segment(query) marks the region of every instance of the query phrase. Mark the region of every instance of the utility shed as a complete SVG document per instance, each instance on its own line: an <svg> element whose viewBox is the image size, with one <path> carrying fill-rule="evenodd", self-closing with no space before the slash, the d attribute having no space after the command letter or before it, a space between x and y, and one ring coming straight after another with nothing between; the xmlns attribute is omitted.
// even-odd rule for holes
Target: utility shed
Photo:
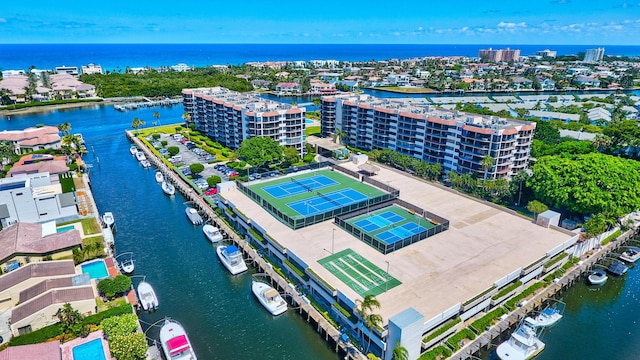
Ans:
<svg viewBox="0 0 640 360"><path fill-rule="evenodd" d="M539 225L547 228L552 225L554 226L558 226L560 220L561 214L557 212L550 210L548 210L538 215L536 223Z"/></svg>

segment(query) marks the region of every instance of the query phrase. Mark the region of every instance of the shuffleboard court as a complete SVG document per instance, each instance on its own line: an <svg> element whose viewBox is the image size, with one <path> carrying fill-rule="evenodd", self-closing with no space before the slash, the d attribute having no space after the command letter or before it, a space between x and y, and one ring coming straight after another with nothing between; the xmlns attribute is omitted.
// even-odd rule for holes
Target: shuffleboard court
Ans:
<svg viewBox="0 0 640 360"><path fill-rule="evenodd" d="M319 260L318 263L329 271L347 286L363 297L367 295L378 295L402 283L383 270L352 250L347 249Z"/></svg>

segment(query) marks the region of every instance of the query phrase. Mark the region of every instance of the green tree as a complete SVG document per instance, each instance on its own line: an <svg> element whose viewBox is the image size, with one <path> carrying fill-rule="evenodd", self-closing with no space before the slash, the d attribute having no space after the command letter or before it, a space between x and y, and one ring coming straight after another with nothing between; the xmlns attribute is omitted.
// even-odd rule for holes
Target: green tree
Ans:
<svg viewBox="0 0 640 360"><path fill-rule="evenodd" d="M253 137L242 142L241 145L236 152L240 158L252 166L261 167L268 163L274 164L275 163L279 163L283 157L283 149L278 143L278 142L270 138L262 137Z"/></svg>
<svg viewBox="0 0 640 360"><path fill-rule="evenodd" d="M532 200L534 201L530 201L527 205L527 210L528 210L534 214L534 220L537 219L537 215L547 210L548 210L548 206L541 202L537 200Z"/></svg>
<svg viewBox="0 0 640 360"><path fill-rule="evenodd" d="M209 187L214 187L218 184L222 182L222 180L220 176L216 175L209 176L206 180Z"/></svg>
<svg viewBox="0 0 640 360"><path fill-rule="evenodd" d="M143 360L146 358L145 354L148 348L145 335L141 333L133 333L123 336L117 337L109 342L109 346L111 353L111 355L119 360Z"/></svg>
<svg viewBox="0 0 640 360"><path fill-rule="evenodd" d="M602 133L610 137L611 141L611 146L614 150L617 149L628 146L636 146L640 145L640 128L635 120L626 120L622 121L610 122L603 130Z"/></svg>
<svg viewBox="0 0 640 360"><path fill-rule="evenodd" d="M311 102L312 102L313 106L318 107L320 107L322 102L320 98L313 98Z"/></svg>
<svg viewBox="0 0 640 360"><path fill-rule="evenodd" d="M347 134L340 128L336 128L334 132L334 140L336 144L341 144L342 140L346 137Z"/></svg>
<svg viewBox="0 0 640 360"><path fill-rule="evenodd" d="M105 319L101 321L100 326L104 332L109 338L111 340L117 337L124 336L132 333L136 331L138 326L137 320L137 316L134 314L123 314L125 315L116 316Z"/></svg>
<svg viewBox="0 0 640 360"><path fill-rule="evenodd" d="M356 300L356 305L355 310L363 322L365 326L370 332L374 329L380 329L383 321L382 317L378 314L374 313L374 311L380 308L380 304L373 294L366 295L361 301L360 299ZM368 336L368 341L367 352L370 345L371 338L372 337Z"/></svg>
<svg viewBox="0 0 640 360"><path fill-rule="evenodd" d="M483 179L486 183L487 176L492 168L493 168L495 162L494 158L488 155L487 155L482 158L482 159L480 164L484 171L483 175Z"/></svg>
<svg viewBox="0 0 640 360"><path fill-rule="evenodd" d="M168 153L172 155L172 156L176 155L180 152L180 148L177 146L169 146L167 149Z"/></svg>
<svg viewBox="0 0 640 360"><path fill-rule="evenodd" d="M89 330L86 325L84 325L82 321L83 319L82 315L75 309L74 309L70 303L65 303L61 309L60 307L54 316L59 320L64 336L69 335L85 337L89 334Z"/></svg>
<svg viewBox="0 0 640 360"><path fill-rule="evenodd" d="M404 347L402 346L400 342L396 342L394 348L392 352L392 360L409 360L409 354L408 350Z"/></svg>
<svg viewBox="0 0 640 360"><path fill-rule="evenodd" d="M595 215L590 217L583 225L584 231L583 235L582 233L584 239L589 239L598 236L606 231L608 225L607 220L604 215L600 214Z"/></svg>
<svg viewBox="0 0 640 360"><path fill-rule="evenodd" d="M284 155L283 156L283 167L288 167L297 163L300 162L300 157L299 152L295 148L289 147L285 147L283 150Z"/></svg>
<svg viewBox="0 0 640 360"><path fill-rule="evenodd" d="M611 144L612 142L610 137L606 135L602 134L597 134L593 140L593 146L597 149L604 149L608 148Z"/></svg>
<svg viewBox="0 0 640 360"><path fill-rule="evenodd" d="M57 125L58 130L64 134L62 135L67 135L70 133L71 127L70 123L68 122L64 122L64 123Z"/></svg>
<svg viewBox="0 0 640 360"><path fill-rule="evenodd" d="M131 289L132 282L130 278L124 275L117 275L114 279L107 278L100 281L97 286L98 290L108 298L111 299Z"/></svg>
<svg viewBox="0 0 640 360"><path fill-rule="evenodd" d="M131 127L136 130L142 126L143 121L137 117L134 117L134 119L132 121Z"/></svg>
<svg viewBox="0 0 640 360"><path fill-rule="evenodd" d="M155 111L153 114L154 119L155 119L157 124L161 123L159 121L161 115L160 114L158 111Z"/></svg>
<svg viewBox="0 0 640 360"><path fill-rule="evenodd" d="M199 163L194 163L190 165L189 168L193 174L198 174L202 172L205 168L203 164Z"/></svg>

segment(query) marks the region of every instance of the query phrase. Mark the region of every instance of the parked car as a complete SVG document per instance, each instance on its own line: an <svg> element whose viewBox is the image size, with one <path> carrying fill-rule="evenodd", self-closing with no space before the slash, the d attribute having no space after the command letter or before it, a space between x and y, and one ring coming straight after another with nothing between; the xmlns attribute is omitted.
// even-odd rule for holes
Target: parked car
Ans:
<svg viewBox="0 0 640 360"><path fill-rule="evenodd" d="M205 191L204 192L205 195L215 195L217 192L217 188L213 187L215 188L210 188Z"/></svg>

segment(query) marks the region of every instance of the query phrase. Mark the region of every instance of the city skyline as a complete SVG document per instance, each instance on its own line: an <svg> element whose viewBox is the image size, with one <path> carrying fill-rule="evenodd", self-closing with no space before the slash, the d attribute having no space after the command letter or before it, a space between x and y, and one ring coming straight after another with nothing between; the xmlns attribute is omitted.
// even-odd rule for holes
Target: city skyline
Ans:
<svg viewBox="0 0 640 360"><path fill-rule="evenodd" d="M272 3L247 0L239 7L234 3L221 3L178 7L173 3L144 0L129 2L114 0L109 3L71 2L64 7L52 8L50 2L34 0L27 7L14 1L4 4L0 16L0 43L208 43L379 44L533 44L635 45L640 32L640 2L614 2L599 0L556 0L541 2L535 5L491 0L479 3L463 0L456 3L455 8L448 3L417 2L409 5L392 3L387 5L358 0L347 3L330 0L319 3L298 3L286 6Z"/></svg>

